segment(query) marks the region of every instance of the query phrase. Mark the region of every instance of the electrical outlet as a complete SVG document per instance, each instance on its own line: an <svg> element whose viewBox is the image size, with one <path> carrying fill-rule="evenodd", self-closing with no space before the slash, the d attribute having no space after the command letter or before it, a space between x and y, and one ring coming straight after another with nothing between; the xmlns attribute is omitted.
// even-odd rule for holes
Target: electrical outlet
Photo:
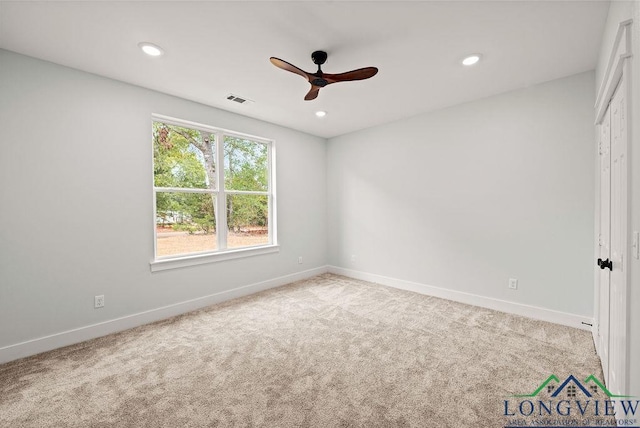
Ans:
<svg viewBox="0 0 640 428"><path fill-rule="evenodd" d="M94 308L100 308L104 307L104 295L96 295L98 296L94 296Z"/></svg>
<svg viewBox="0 0 640 428"><path fill-rule="evenodd" d="M356 260L356 255L352 254L354 255L351 255L351 262L355 262Z"/></svg>
<svg viewBox="0 0 640 428"><path fill-rule="evenodd" d="M509 289L517 290L518 286L518 280L513 278L509 278L509 286L508 284Z"/></svg>
<svg viewBox="0 0 640 428"><path fill-rule="evenodd" d="M301 256L299 257L298 258L298 264L303 264L303 257Z"/></svg>

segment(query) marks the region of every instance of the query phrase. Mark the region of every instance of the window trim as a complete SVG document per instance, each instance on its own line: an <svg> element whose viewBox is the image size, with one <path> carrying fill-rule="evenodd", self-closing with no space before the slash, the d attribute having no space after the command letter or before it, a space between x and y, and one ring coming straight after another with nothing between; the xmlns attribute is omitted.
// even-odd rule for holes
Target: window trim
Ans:
<svg viewBox="0 0 640 428"><path fill-rule="evenodd" d="M185 127L214 134L216 142L216 189L156 187L153 166L155 161L152 143L151 147L151 177L153 201L153 258L150 263L152 272L235 259L279 252L277 235L275 150L276 144L274 140L185 120L154 113L151 117L151 126L155 122L161 122L170 125ZM216 224L222 224L226 227L216 228L217 250L162 256L157 256L156 196L158 192L171 192L215 194ZM268 186L266 191L256 191L226 190L224 180L224 136L246 139L267 145ZM226 248L227 229L226 196L234 194L247 194L266 195L268 202L268 243L238 248Z"/></svg>
<svg viewBox="0 0 640 428"><path fill-rule="evenodd" d="M279 253L279 245L274 244L260 246L244 247L236 249L228 249L224 251L211 252L191 253L169 258L157 259L150 262L151 272L153 272L212 263L260 255L275 253Z"/></svg>

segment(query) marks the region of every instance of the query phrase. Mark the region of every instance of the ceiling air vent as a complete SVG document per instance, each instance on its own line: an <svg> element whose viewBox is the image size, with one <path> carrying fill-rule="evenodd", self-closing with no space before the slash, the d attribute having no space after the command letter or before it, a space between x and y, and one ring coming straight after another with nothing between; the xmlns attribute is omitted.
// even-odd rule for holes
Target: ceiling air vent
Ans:
<svg viewBox="0 0 640 428"><path fill-rule="evenodd" d="M226 98L231 101L235 102L239 104L250 104L254 102L254 101L248 99L243 97L238 96L233 94L229 94Z"/></svg>

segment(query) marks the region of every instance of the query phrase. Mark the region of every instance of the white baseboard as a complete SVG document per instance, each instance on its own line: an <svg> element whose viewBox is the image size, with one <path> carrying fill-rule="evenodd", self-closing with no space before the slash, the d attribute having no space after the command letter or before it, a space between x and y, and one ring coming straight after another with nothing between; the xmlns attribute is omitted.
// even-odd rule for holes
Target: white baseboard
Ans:
<svg viewBox="0 0 640 428"><path fill-rule="evenodd" d="M543 308L472 294L418 283L334 266L328 266L328 272L352 278L380 284L396 288L463 303L526 317L590 331L594 319L586 317Z"/></svg>
<svg viewBox="0 0 640 428"><path fill-rule="evenodd" d="M392 287L490 309L586 330L591 330L590 326L582 323L593 324L593 319L572 314L477 295L383 276L334 266L322 266L221 292L139 313L38 338L0 348L0 364L128 329L175 316L225 301L244 296L328 272Z"/></svg>
<svg viewBox="0 0 640 428"><path fill-rule="evenodd" d="M318 275L329 271L326 266L307 270L240 287L198 298L142 312L115 319L70 330L0 348L0 364L95 338L175 316L222 302Z"/></svg>

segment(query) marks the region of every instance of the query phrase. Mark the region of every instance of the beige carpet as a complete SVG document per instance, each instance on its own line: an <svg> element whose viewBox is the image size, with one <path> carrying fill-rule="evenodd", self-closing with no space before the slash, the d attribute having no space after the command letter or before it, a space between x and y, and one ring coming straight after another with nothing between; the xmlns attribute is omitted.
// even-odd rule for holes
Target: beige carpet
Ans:
<svg viewBox="0 0 640 428"><path fill-rule="evenodd" d="M571 374L583 379L590 374L603 378L589 332L545 323L327 274L167 320L17 361L0 366L0 427L439 427L504 427L504 400L515 394L528 394L552 373L561 378Z"/></svg>

